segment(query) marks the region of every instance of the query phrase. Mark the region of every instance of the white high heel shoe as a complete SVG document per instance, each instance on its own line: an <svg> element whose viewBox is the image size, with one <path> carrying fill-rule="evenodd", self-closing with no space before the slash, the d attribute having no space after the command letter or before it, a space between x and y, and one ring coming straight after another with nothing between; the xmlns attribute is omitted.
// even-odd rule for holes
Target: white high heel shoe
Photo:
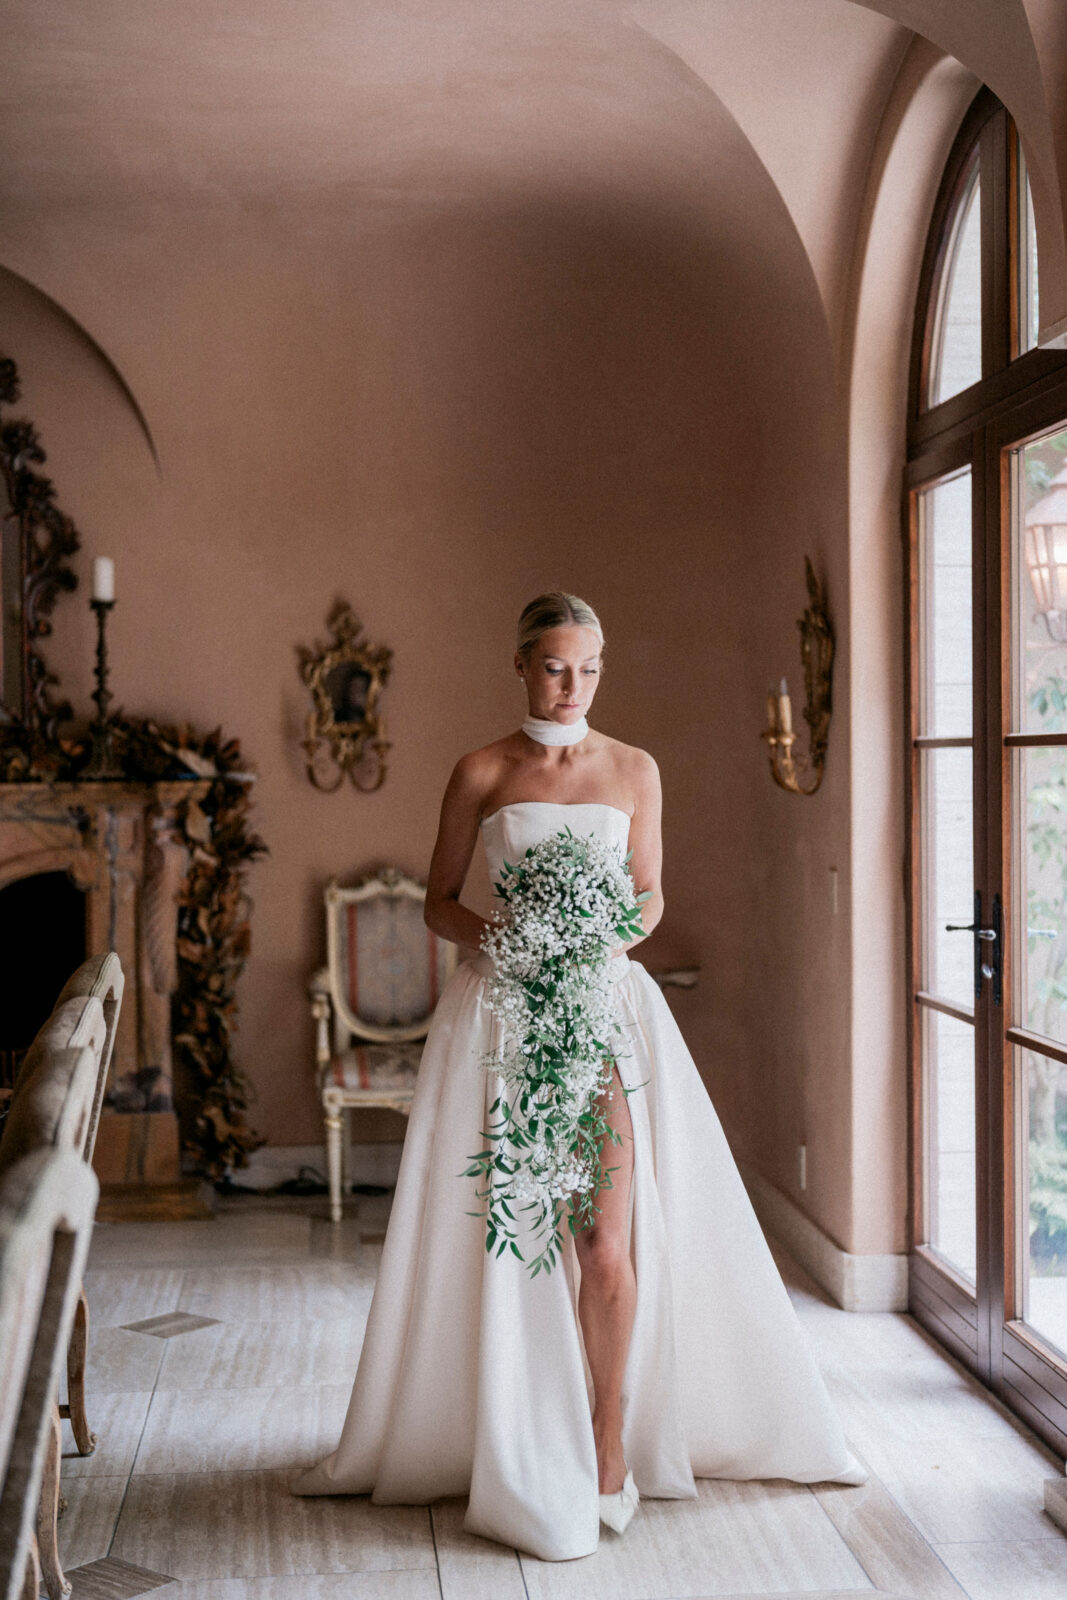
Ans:
<svg viewBox="0 0 1067 1600"><path fill-rule="evenodd" d="M619 1534L624 1533L632 1518L639 1502L639 1493L634 1482L632 1472L628 1470L621 1490L614 1494L599 1494L599 1513L601 1522Z"/></svg>

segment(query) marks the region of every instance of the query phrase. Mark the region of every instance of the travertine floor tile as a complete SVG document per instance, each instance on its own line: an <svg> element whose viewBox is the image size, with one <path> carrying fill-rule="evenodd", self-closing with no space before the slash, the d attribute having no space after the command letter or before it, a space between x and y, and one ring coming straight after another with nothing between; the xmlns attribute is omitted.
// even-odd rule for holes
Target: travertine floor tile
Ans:
<svg viewBox="0 0 1067 1600"><path fill-rule="evenodd" d="M132 1467L151 1398L150 1392L139 1391L130 1393L87 1394L86 1407L90 1425L97 1437L97 1446L92 1454L84 1457L77 1454L69 1422L62 1423L62 1446L61 1479L64 1484L74 1478L127 1474Z"/></svg>
<svg viewBox="0 0 1067 1600"><path fill-rule="evenodd" d="M522 1566L530 1600L683 1600L745 1592L755 1595L841 1589L872 1592L868 1578L807 1487L778 1482L732 1483L704 1480L699 1483L699 1501L643 1501L624 1538L603 1530L597 1554L582 1560L547 1564L522 1555Z"/></svg>
<svg viewBox="0 0 1067 1600"><path fill-rule="evenodd" d="M886 1364L899 1366L912 1361L941 1361L945 1359L936 1344L912 1318L900 1314L878 1313L845 1313L836 1308L802 1304L798 1311L811 1343L824 1370L833 1370L837 1368L858 1369L865 1374L871 1367Z"/></svg>
<svg viewBox="0 0 1067 1600"><path fill-rule="evenodd" d="M94 1456L63 1461L68 1510L59 1527L66 1566L88 1565L110 1556L177 1579L157 1592L176 1600L471 1600L664 1600L964 1600L1064 1600L1067 1540L1041 1510L1044 1480L1060 1469L906 1316L845 1314L785 1259L784 1276L814 1352L828 1375L851 1436L877 1476L862 1488L703 1482L697 1502L644 1502L624 1540L604 1531L597 1555L578 1562L543 1564L462 1532L463 1500L444 1502L429 1509L373 1506L366 1497L296 1498L286 1488L292 1474L334 1447L343 1421L382 1248L365 1237L383 1231L391 1196L350 1201L343 1224L333 1227L322 1200L227 1201L213 1224L115 1225L98 1230L105 1264L87 1274L91 1314L89 1412L102 1443ZM179 1311L222 1320L169 1341L129 1332L122 1325ZM149 1229L163 1229L157 1251Z"/></svg>
<svg viewBox="0 0 1067 1600"><path fill-rule="evenodd" d="M416 1570L362 1572L355 1577L350 1574L302 1574L295 1576L184 1582L172 1585L159 1600L440 1600L436 1571Z"/></svg>
<svg viewBox="0 0 1067 1600"><path fill-rule="evenodd" d="M870 1580L882 1591L919 1595L924 1600L963 1600L963 1591L877 1478L873 1477L864 1486L852 1487L826 1485L814 1487L815 1496Z"/></svg>
<svg viewBox="0 0 1067 1600"><path fill-rule="evenodd" d="M338 1442L350 1394L350 1383L339 1386L195 1391L189 1390L157 1391L153 1398L134 1467L135 1474L207 1473L236 1472L277 1468L295 1472L332 1451Z"/></svg>
<svg viewBox="0 0 1067 1600"><path fill-rule="evenodd" d="M357 1368L365 1324L364 1317L347 1317L331 1321L301 1322L250 1322L220 1323L169 1343L156 1391L284 1387L345 1383L351 1385Z"/></svg>
<svg viewBox="0 0 1067 1600"><path fill-rule="evenodd" d="M170 1268L158 1271L116 1267L109 1269L89 1268L84 1280L90 1315L90 1339L94 1329L106 1326L118 1327L134 1321L172 1311L177 1306L181 1294L184 1274L181 1269Z"/></svg>
<svg viewBox="0 0 1067 1600"><path fill-rule="evenodd" d="M339 1223L334 1223L328 1218L312 1218L310 1251L313 1258L330 1260L351 1264L358 1261L362 1248L361 1235L367 1225L361 1222L357 1214L348 1212Z"/></svg>
<svg viewBox="0 0 1067 1600"><path fill-rule="evenodd" d="M98 1224L94 1232L90 1261L94 1267L107 1265L136 1266L189 1265L218 1266L228 1262L297 1262L309 1255L311 1218L287 1213L250 1213L193 1221Z"/></svg>
<svg viewBox="0 0 1067 1600"><path fill-rule="evenodd" d="M1017 1440L1019 1431L990 1401L979 1383L938 1357L870 1364L865 1367L838 1367L826 1372L828 1386L848 1434L864 1451L868 1441L938 1439L953 1436L987 1436Z"/></svg>
<svg viewBox="0 0 1067 1600"><path fill-rule="evenodd" d="M172 1311L126 1325L125 1331L139 1333L158 1339L168 1339L185 1335L212 1324L216 1319L193 1315L184 1311Z"/></svg>
<svg viewBox="0 0 1067 1600"><path fill-rule="evenodd" d="M134 1567L109 1557L88 1564L66 1574L72 1585L72 1600L137 1600L141 1596L173 1584L169 1576Z"/></svg>
<svg viewBox="0 0 1067 1600"><path fill-rule="evenodd" d="M984 1437L955 1436L938 1440L866 1440L862 1448L867 1461L921 1534L932 1544L994 1540L1019 1540L1064 1537L1042 1511L1044 1479L1054 1470L1043 1451L1015 1432L1008 1436Z"/></svg>
<svg viewBox="0 0 1067 1600"><path fill-rule="evenodd" d="M104 1557L107 1553L122 1503L127 1481L127 1475L81 1477L62 1483L62 1494L68 1504L58 1523L58 1545L61 1563L66 1568L75 1567Z"/></svg>
<svg viewBox="0 0 1067 1600"><path fill-rule="evenodd" d="M988 1542L940 1545L936 1552L959 1580L972 1600L1062 1600L1067 1593L1067 1540L1061 1538L1002 1543Z"/></svg>
<svg viewBox="0 0 1067 1600"><path fill-rule="evenodd" d="M751 1591L726 1595L711 1595L691 1597L691 1600L925 1600L925 1596L920 1596L910 1591L906 1593L893 1593L868 1587L861 1590L838 1590L830 1591L793 1590L772 1595L760 1593L758 1597ZM671 1597L652 1596L648 1600L671 1600Z"/></svg>
<svg viewBox="0 0 1067 1600"><path fill-rule="evenodd" d="M436 1568L429 1514L425 1507L378 1507L365 1497L300 1498L287 1492L288 1471L163 1475L136 1475L132 1477L111 1552L120 1559L187 1579L282 1576L294 1574Z"/></svg>
<svg viewBox="0 0 1067 1600"><path fill-rule="evenodd" d="M156 1380L163 1354L160 1341L122 1328L94 1324L90 1321L87 1354L86 1377L87 1407L91 1410L93 1396L131 1391L150 1391ZM60 1381L60 1398L66 1400L66 1372L63 1368Z"/></svg>
<svg viewBox="0 0 1067 1600"><path fill-rule="evenodd" d="M443 1600L525 1600L526 1592L517 1554L514 1550L466 1533L462 1525L467 1506L466 1499L439 1501L431 1509Z"/></svg>
<svg viewBox="0 0 1067 1600"><path fill-rule="evenodd" d="M391 1196L363 1200L357 1210L347 1212L340 1223L334 1223L327 1217L312 1220L311 1255L344 1261L362 1273L375 1272L380 1258L380 1245L386 1230L391 1202Z"/></svg>
<svg viewBox="0 0 1067 1600"><path fill-rule="evenodd" d="M187 1271L179 1307L183 1310L225 1321L330 1321L344 1318L365 1319L373 1292L373 1279L363 1279L343 1263L310 1259L302 1266L280 1264L272 1267L264 1265L220 1271L196 1270Z"/></svg>

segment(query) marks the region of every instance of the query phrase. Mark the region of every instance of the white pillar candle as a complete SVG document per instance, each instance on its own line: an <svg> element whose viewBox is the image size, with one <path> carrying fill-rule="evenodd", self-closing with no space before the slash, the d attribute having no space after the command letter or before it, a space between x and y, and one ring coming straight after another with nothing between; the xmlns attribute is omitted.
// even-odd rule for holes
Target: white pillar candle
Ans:
<svg viewBox="0 0 1067 1600"><path fill-rule="evenodd" d="M98 601L113 602L115 598L114 577L114 560L107 557L96 557L93 562L93 599Z"/></svg>
<svg viewBox="0 0 1067 1600"><path fill-rule="evenodd" d="M780 682L778 700L778 716L779 732L789 735L793 731L792 727L791 704L788 689L787 680L783 677Z"/></svg>

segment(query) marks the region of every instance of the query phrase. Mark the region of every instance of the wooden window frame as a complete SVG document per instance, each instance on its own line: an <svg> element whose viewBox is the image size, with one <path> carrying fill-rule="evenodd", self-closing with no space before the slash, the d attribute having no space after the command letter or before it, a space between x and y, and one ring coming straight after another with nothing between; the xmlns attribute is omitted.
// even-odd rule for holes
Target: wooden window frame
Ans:
<svg viewBox="0 0 1067 1600"><path fill-rule="evenodd" d="M1007 112L987 88L971 104L953 146L934 207L918 286L911 361L903 517L905 568L906 807L909 1136L909 1309L926 1328L1060 1453L1067 1453L1067 1358L1045 1347L1032 1329L1005 1314L1016 1309L1014 1154L1015 1110L1014 1046L1026 1044L1026 1029L1005 1028L1005 1009L993 1007L988 983L974 1007L978 1282L976 1289L923 1239L924 1158L922 1012L939 1009L967 1021L966 1009L921 991L920 749L969 741L920 737L918 491L968 465L972 488L972 609L974 645L972 740L975 780L975 886L986 912L996 892L1010 905L1010 789L1012 750L1042 739L1016 735L1010 722L1011 600L1010 452L1018 443L1067 417L1067 354L1034 349L1015 356L1018 345L1018 139ZM940 287L955 218L976 149L980 166L982 277L982 378L937 405L926 405ZM1005 1008L1013 994L1012 973L1003 972Z"/></svg>

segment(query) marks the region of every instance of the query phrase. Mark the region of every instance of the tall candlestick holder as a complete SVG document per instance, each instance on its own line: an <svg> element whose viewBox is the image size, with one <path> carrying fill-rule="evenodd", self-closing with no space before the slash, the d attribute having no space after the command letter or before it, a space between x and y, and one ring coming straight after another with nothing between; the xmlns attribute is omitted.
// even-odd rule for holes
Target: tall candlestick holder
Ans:
<svg viewBox="0 0 1067 1600"><path fill-rule="evenodd" d="M793 752L796 736L793 730L791 704L784 678L777 696L771 691L768 696L768 727L762 735L768 746L772 777L778 786L792 793L809 796L819 790L824 774L832 706L832 670L834 654L834 638L827 612L824 591L815 577L810 558L805 559L809 605L797 624L801 637L801 656L805 680L804 718L809 728L809 755L798 762Z"/></svg>
<svg viewBox="0 0 1067 1600"><path fill-rule="evenodd" d="M82 775L85 779L101 781L120 779L124 774L114 752L114 722L108 711L113 697L108 689L108 668L106 630L107 618L114 606L114 600L93 599L89 602L97 620L97 638L95 676L97 686L92 696L97 708L97 715L90 724L91 748L90 760Z"/></svg>

